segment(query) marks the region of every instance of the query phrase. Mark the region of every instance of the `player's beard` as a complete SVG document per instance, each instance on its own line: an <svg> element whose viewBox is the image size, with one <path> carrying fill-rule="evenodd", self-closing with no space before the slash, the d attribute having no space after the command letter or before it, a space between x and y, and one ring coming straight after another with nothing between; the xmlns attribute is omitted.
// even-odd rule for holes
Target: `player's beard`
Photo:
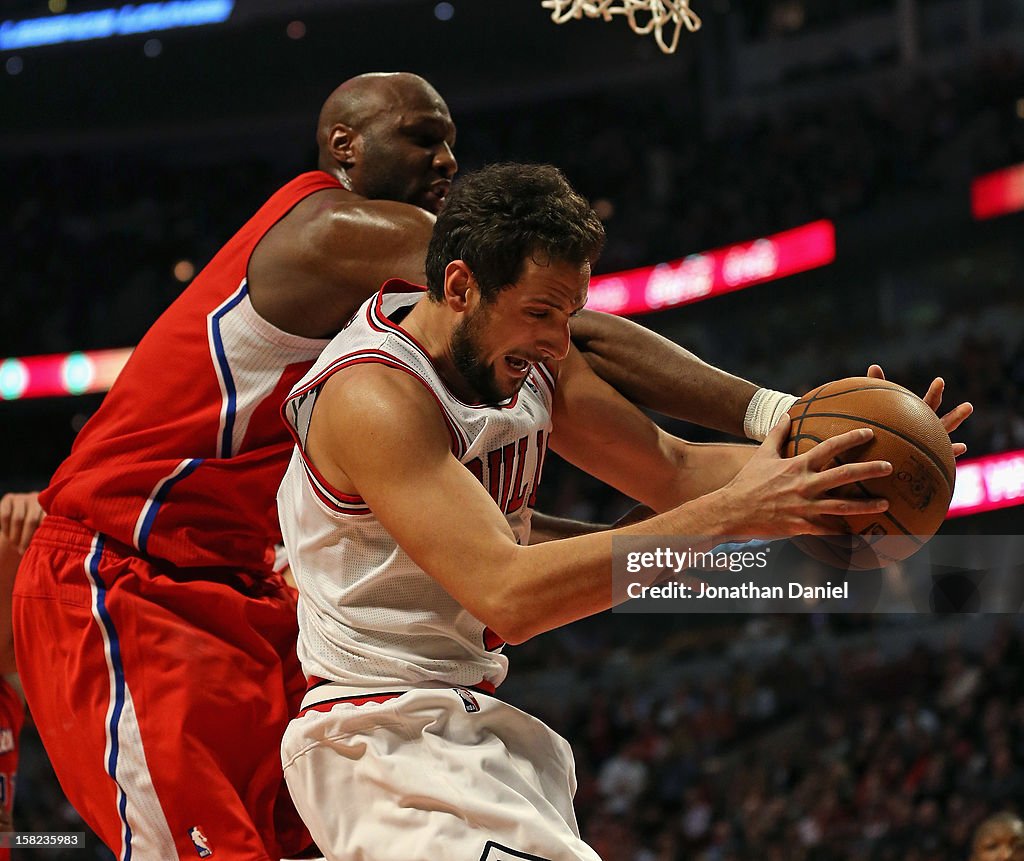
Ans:
<svg viewBox="0 0 1024 861"><path fill-rule="evenodd" d="M493 365L485 364L481 358L483 351L480 345L480 338L487 316L487 310L482 306L458 323L452 334L451 345L453 363L469 386L484 404L498 404L510 398L519 389L504 393L499 387Z"/></svg>

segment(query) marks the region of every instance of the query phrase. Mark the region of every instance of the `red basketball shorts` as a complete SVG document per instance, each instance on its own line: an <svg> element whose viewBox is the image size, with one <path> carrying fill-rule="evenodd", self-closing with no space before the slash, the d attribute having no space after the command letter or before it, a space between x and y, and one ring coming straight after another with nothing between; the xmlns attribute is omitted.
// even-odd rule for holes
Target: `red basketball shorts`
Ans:
<svg viewBox="0 0 1024 861"><path fill-rule="evenodd" d="M204 572L204 580L191 579L189 570L161 568L74 522L53 516L44 519L19 568L13 604L17 661L29 706L57 775L70 802L119 859L139 861L206 858L263 861L300 853L311 842L284 787L279 750L281 737L302 696L305 685L295 653L297 630L294 592L279 579L255 581L225 572Z"/></svg>

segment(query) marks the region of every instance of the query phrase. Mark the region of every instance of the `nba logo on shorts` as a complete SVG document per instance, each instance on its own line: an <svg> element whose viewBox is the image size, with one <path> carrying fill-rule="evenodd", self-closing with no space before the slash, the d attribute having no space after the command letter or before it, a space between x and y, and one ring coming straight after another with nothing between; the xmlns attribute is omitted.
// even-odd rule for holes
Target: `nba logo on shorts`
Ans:
<svg viewBox="0 0 1024 861"><path fill-rule="evenodd" d="M209 846L207 838L203 833L200 826L194 826L189 831L189 836L193 843L200 858L207 858L213 855L213 851Z"/></svg>
<svg viewBox="0 0 1024 861"><path fill-rule="evenodd" d="M461 688L453 688L463 701L467 713L474 713L480 711L480 707L474 695L468 690Z"/></svg>

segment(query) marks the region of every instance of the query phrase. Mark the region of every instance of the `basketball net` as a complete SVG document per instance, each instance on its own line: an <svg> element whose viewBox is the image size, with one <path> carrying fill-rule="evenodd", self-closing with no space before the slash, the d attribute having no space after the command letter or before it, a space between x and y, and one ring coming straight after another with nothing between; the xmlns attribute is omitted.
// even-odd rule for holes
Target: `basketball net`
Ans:
<svg viewBox="0 0 1024 861"><path fill-rule="evenodd" d="M684 25L689 32L694 32L701 27L701 18L689 8L689 0L542 0L541 7L552 10L551 18L557 24L584 17L597 18L610 21L614 15L625 15L632 30L639 35L653 34L661 50L668 55L676 50L681 30Z"/></svg>

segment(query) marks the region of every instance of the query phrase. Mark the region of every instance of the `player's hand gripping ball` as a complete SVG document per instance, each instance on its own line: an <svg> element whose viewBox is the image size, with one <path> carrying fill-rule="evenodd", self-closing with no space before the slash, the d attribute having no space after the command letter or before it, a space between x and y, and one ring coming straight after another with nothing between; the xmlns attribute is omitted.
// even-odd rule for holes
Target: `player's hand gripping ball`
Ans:
<svg viewBox="0 0 1024 861"><path fill-rule="evenodd" d="M826 384L809 392L790 408L791 432L784 451L787 457L801 454L828 438L853 429L867 426L875 432L871 442L843 454L841 462L887 460L894 468L888 476L841 487L834 493L850 498L883 497L890 502L885 513L835 518L842 534L824 537L802 536L794 541L806 554L844 570L873 570L913 555L937 530L946 516L952 497L955 478L955 465L951 441L938 416L924 401L906 389L889 381L855 376Z"/></svg>

